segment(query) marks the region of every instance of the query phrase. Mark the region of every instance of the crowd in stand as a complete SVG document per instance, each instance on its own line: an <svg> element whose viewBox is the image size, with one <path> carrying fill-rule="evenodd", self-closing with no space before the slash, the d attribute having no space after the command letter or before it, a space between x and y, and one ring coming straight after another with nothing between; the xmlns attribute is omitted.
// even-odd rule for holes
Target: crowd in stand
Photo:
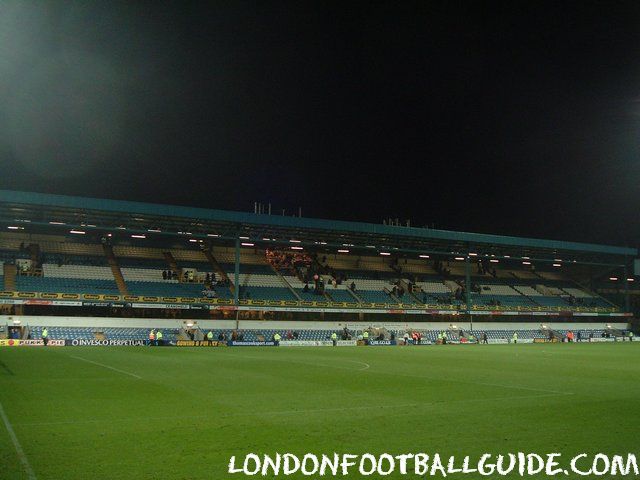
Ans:
<svg viewBox="0 0 640 480"><path fill-rule="evenodd" d="M399 299L402 299L405 294L405 290L401 284L398 280L394 285L391 291L391 294L395 297Z"/></svg>
<svg viewBox="0 0 640 480"><path fill-rule="evenodd" d="M285 274L289 274L297 276L310 267L313 261L312 257L305 253L267 249L265 253L267 261L279 272Z"/></svg>
<svg viewBox="0 0 640 480"><path fill-rule="evenodd" d="M449 278L451 275L451 271L448 264L448 260L446 263L441 260L434 260L433 267L439 274L445 278ZM497 276L497 272L495 268L491 268L484 263L483 260L478 260L477 264L477 273L483 275L490 275L496 278Z"/></svg>
<svg viewBox="0 0 640 480"><path fill-rule="evenodd" d="M341 339L344 340L352 340L352 332L345 326L341 333Z"/></svg>
<svg viewBox="0 0 640 480"><path fill-rule="evenodd" d="M167 270L163 270L162 274L163 280L177 280L178 278L178 273L175 271Z"/></svg>
<svg viewBox="0 0 640 480"><path fill-rule="evenodd" d="M567 298L568 297L563 297L565 301L567 301L570 305L575 306L577 306L596 307L597 305L596 301L592 298L587 299L580 297L576 297L572 295L571 295ZM585 300L589 300L588 302Z"/></svg>
<svg viewBox="0 0 640 480"><path fill-rule="evenodd" d="M305 293L312 292L316 295L323 295L324 293L326 284L336 287L346 280L346 276L337 272L327 265L321 265L326 262L326 256L322 258L322 262L314 262L314 258L306 253L281 251L266 249L266 256L267 260L278 272L295 276L305 284L302 290ZM329 279L325 281L323 275L329 276Z"/></svg>
<svg viewBox="0 0 640 480"><path fill-rule="evenodd" d="M434 263L434 268L438 274L445 278L449 278L451 274L451 270L445 266L444 262L440 260L435 260Z"/></svg>
<svg viewBox="0 0 640 480"><path fill-rule="evenodd" d="M490 275L494 277L495 278L497 277L497 273L495 268L490 268L482 261L484 260L478 260L477 265L477 270L478 274L486 275Z"/></svg>
<svg viewBox="0 0 640 480"><path fill-rule="evenodd" d="M285 337L288 340L297 340L299 337L299 332L290 330L286 332Z"/></svg>
<svg viewBox="0 0 640 480"><path fill-rule="evenodd" d="M313 273L313 277L312 275L309 279L309 271L302 279L305 283L305 284L302 290L305 293L312 292L316 295L323 295L325 291L325 285L327 284L336 288L340 283L336 280L330 277L326 282L323 276L317 273Z"/></svg>

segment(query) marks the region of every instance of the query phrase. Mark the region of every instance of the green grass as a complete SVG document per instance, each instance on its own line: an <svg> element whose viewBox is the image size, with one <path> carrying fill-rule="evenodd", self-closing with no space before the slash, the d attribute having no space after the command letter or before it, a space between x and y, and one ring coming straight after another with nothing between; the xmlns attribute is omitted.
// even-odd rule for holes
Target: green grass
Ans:
<svg viewBox="0 0 640 480"><path fill-rule="evenodd" d="M403 347L158 349L130 347L108 348L0 348L0 401L38 479L198 479L251 478L226 473L229 456L251 453L372 453L439 452L444 455L479 455L485 452L561 452L567 458L580 453L637 454L640 427L640 344L586 344ZM27 478L5 425L0 423L0 479ZM84 360L123 370L116 371Z"/></svg>

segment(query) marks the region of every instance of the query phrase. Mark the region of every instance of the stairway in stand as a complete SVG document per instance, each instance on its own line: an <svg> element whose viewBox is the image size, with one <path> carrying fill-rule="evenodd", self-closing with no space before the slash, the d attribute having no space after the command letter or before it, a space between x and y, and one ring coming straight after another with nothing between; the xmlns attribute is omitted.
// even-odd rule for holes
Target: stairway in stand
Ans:
<svg viewBox="0 0 640 480"><path fill-rule="evenodd" d="M177 276L178 281L181 282L183 281L183 276L181 274L174 256L173 255L170 251L164 251L163 254L164 257L166 262L169 267L171 272L175 272Z"/></svg>
<svg viewBox="0 0 640 480"><path fill-rule="evenodd" d="M228 284L231 293L235 295L235 286L232 280L228 276L217 260L216 260L210 250L204 248L203 252L210 264L214 269L217 274Z"/></svg>
<svg viewBox="0 0 640 480"><path fill-rule="evenodd" d="M127 286L116 258L113 252L113 249L111 245L103 245L104 252L109 264L113 274L114 278L120 294L124 296L128 294Z"/></svg>
<svg viewBox="0 0 640 480"><path fill-rule="evenodd" d="M5 263L3 267L4 283L4 291L11 292L16 291L16 284L17 268L15 264L9 264Z"/></svg>

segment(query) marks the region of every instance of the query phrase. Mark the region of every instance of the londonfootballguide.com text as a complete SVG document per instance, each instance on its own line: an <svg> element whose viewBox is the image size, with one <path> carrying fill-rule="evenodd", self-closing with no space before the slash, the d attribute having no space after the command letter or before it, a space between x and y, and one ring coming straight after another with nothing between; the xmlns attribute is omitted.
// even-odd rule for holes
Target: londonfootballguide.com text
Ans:
<svg viewBox="0 0 640 480"><path fill-rule="evenodd" d="M307 476L345 476L357 474L364 476L387 476L392 474L443 477L453 474L472 474L484 476L517 474L522 477L542 474L549 476L576 474L582 476L616 476L639 475L638 464L635 454L617 455L607 455L600 453L592 455L582 453L564 461L560 453L541 454L517 452L519 453L494 454L486 453L476 458L468 456L460 457L421 453L392 454L325 454L319 455L308 453L302 456L289 453L270 455L247 454L243 459L236 460L235 456L230 457L227 473L254 476L301 474Z"/></svg>

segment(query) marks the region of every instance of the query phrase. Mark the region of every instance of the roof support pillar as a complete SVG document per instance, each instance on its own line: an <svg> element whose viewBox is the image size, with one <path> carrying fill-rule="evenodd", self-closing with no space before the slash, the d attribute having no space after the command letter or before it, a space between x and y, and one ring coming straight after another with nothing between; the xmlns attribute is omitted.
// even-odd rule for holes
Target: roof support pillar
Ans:
<svg viewBox="0 0 640 480"><path fill-rule="evenodd" d="M240 240L238 235L236 235L235 244L235 251L234 274L234 286L235 284L234 293L234 302L236 306L239 304L239 294L240 286L239 282L240 264Z"/></svg>
<svg viewBox="0 0 640 480"><path fill-rule="evenodd" d="M630 300L629 293L628 268L626 263L625 262L624 271L624 288L625 308L625 312L628 313L630 312Z"/></svg>
<svg viewBox="0 0 640 480"><path fill-rule="evenodd" d="M470 269L471 271L470 256L466 254L465 261L465 292L466 310L469 317L470 326L470 330L473 331L473 320L471 310L472 310L471 305L472 305L471 298L471 276Z"/></svg>

